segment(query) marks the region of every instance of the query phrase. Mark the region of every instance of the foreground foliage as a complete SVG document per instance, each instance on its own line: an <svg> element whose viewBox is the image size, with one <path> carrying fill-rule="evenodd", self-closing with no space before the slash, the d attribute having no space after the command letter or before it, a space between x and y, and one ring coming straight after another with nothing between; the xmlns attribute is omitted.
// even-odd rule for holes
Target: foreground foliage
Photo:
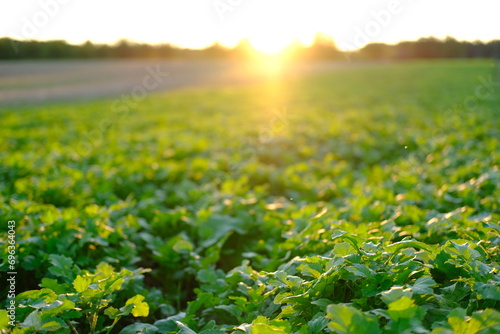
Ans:
<svg viewBox="0 0 500 334"><path fill-rule="evenodd" d="M277 82L244 88L181 92L166 96L152 96L136 106L104 102L2 111L1 115L0 214L17 221L18 288L16 333L54 332L61 333L254 333L500 333L500 231L498 150L500 97L495 69L487 61L413 63L347 69L299 81ZM484 82L479 76L492 81L488 95L476 93ZM0 328L8 328L1 318Z"/></svg>

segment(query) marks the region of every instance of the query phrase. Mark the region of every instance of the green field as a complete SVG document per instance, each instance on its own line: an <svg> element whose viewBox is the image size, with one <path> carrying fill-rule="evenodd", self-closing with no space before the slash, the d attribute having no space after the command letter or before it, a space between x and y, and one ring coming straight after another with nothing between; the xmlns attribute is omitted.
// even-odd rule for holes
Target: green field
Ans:
<svg viewBox="0 0 500 334"><path fill-rule="evenodd" d="M343 68L330 73L245 87L189 90L149 96L134 107L113 100L19 108L0 111L0 214L3 218L1 241L7 243L7 220L16 220L17 291L16 333L207 333L356 333L500 333L500 178L498 145L500 136L500 77L492 60L416 62ZM7 244L2 247L2 272L9 271ZM5 311L1 311L0 328L9 328Z"/></svg>

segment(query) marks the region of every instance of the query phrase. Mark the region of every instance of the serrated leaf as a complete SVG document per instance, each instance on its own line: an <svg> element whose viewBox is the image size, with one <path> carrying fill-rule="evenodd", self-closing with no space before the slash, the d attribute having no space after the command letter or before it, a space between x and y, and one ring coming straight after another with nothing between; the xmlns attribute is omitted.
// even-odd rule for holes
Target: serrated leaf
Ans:
<svg viewBox="0 0 500 334"><path fill-rule="evenodd" d="M44 278L43 277L41 282L40 287L49 289L53 291L57 294L63 294L68 291L68 287L67 284L59 284L57 280L48 278Z"/></svg>
<svg viewBox="0 0 500 334"><path fill-rule="evenodd" d="M351 266L344 268L348 271L359 277L371 278L376 274L374 271L363 264L356 263Z"/></svg>
<svg viewBox="0 0 500 334"><path fill-rule="evenodd" d="M49 261L56 267L64 270L65 269L71 268L73 265L73 260L70 258L63 255L60 255L53 254L49 255Z"/></svg>
<svg viewBox="0 0 500 334"><path fill-rule="evenodd" d="M352 247L350 243L346 242L343 242L336 244L334 247L333 253L334 255L339 257L343 257L357 253L355 249Z"/></svg>
<svg viewBox="0 0 500 334"><path fill-rule="evenodd" d="M339 334L376 334L380 333L378 323L375 317L371 315L366 315L352 306L331 304L327 308L327 318L333 320L328 325L331 330Z"/></svg>
<svg viewBox="0 0 500 334"><path fill-rule="evenodd" d="M96 267L96 272L105 276L109 276L114 273L114 269L109 263L105 262L100 262Z"/></svg>
<svg viewBox="0 0 500 334"><path fill-rule="evenodd" d="M91 283L91 282L90 278L84 277L83 277L80 275L79 274L73 282L73 286L76 291L76 292L80 293L83 292L88 289L88 288Z"/></svg>
<svg viewBox="0 0 500 334"><path fill-rule="evenodd" d="M388 313L391 318L395 321L397 321L402 318L409 319L415 316L419 308L415 303L414 300L406 296L404 296L397 300L393 302L388 305Z"/></svg>
<svg viewBox="0 0 500 334"><path fill-rule="evenodd" d="M437 285L437 283L429 276L425 276L416 280L414 284L410 287L413 293L418 294L431 294L434 292L433 291L432 287Z"/></svg>
<svg viewBox="0 0 500 334"><path fill-rule="evenodd" d="M480 297L480 298L485 299L500 300L500 287L492 284L478 282L474 284L474 288Z"/></svg>
<svg viewBox="0 0 500 334"><path fill-rule="evenodd" d="M312 333L321 333L325 327L326 328L328 325L329 320L325 317L325 313L321 312L317 312L313 317L308 323L309 328Z"/></svg>
<svg viewBox="0 0 500 334"><path fill-rule="evenodd" d="M289 334L291 331L291 326L288 321L276 320L270 320L262 316L258 316L251 324L251 334L267 334L271 333L276 334Z"/></svg>

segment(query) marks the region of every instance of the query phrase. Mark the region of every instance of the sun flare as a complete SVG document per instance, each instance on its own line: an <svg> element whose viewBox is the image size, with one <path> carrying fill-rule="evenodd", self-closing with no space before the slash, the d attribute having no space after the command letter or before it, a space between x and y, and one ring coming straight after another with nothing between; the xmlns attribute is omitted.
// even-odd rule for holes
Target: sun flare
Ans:
<svg viewBox="0 0 500 334"><path fill-rule="evenodd" d="M251 45L258 51L271 56L276 56L291 44L291 41L286 40L282 39L278 39L273 36L265 37L267 36L261 36L263 37L250 39Z"/></svg>

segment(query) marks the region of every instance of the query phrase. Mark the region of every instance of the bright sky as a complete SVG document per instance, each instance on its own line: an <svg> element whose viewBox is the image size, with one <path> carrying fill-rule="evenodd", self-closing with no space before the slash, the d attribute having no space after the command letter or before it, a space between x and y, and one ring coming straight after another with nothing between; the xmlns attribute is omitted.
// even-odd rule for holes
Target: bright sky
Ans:
<svg viewBox="0 0 500 334"><path fill-rule="evenodd" d="M385 42L392 43L402 40L411 40L432 35L438 37L453 36L461 40L491 40L500 38L499 18L500 0L382 0L141 0L1 0L0 5L0 35L22 39L64 39L72 43L81 43L87 40L98 42L112 43L122 38L151 43L172 43L180 46L196 48L205 47L217 41L228 46L234 46L241 38L248 38L254 46L264 51L275 52L296 39L308 45L318 31L332 36L342 49L356 49L369 42Z"/></svg>

